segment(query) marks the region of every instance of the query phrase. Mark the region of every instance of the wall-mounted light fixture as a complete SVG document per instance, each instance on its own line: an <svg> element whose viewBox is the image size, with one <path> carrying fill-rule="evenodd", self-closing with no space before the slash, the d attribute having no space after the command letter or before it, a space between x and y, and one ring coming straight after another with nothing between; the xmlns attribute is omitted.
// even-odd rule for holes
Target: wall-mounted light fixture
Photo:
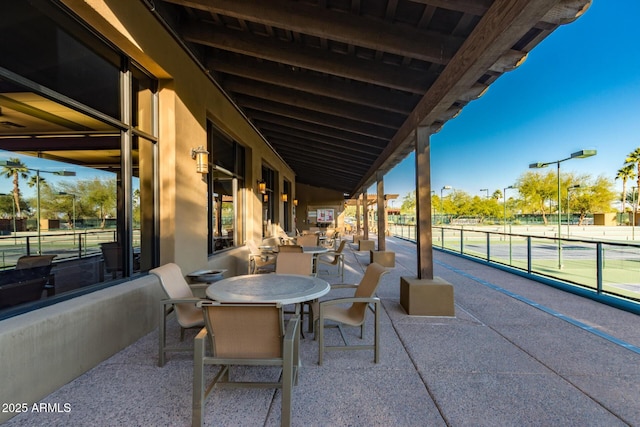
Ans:
<svg viewBox="0 0 640 427"><path fill-rule="evenodd" d="M282 192L281 197L282 202L288 202L288 195L287 193L283 193Z"/></svg>
<svg viewBox="0 0 640 427"><path fill-rule="evenodd" d="M268 202L269 197L268 194L264 194L263 197L263 201L264 203Z"/></svg>
<svg viewBox="0 0 640 427"><path fill-rule="evenodd" d="M297 207L298 205L298 200L296 199L293 200L293 205Z"/></svg>
<svg viewBox="0 0 640 427"><path fill-rule="evenodd" d="M266 194L266 182L262 180L259 180L258 183L258 191L262 194Z"/></svg>
<svg viewBox="0 0 640 427"><path fill-rule="evenodd" d="M192 159L196 159L196 169L197 173L204 174L208 174L208 157L209 153L202 145L197 148L192 148L191 153Z"/></svg>

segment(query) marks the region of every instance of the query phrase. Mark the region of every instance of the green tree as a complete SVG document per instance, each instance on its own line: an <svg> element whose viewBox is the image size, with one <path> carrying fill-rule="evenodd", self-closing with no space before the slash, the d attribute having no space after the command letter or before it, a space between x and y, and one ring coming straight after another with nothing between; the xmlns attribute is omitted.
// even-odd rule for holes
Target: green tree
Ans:
<svg viewBox="0 0 640 427"><path fill-rule="evenodd" d="M580 187L573 198L570 198L568 209L572 212L580 213L579 224L581 226L585 218L588 213L604 213L612 211L611 205L616 199L616 194L614 188L613 182L604 176L599 176L592 184L588 178L580 182Z"/></svg>
<svg viewBox="0 0 640 427"><path fill-rule="evenodd" d="M541 213L545 225L548 224L547 214L551 212L551 207L547 208L546 203L555 197L557 200L557 174L552 171L543 174L539 172L527 171L516 180L516 185L522 198L522 206L525 210L529 210L533 213Z"/></svg>
<svg viewBox="0 0 640 427"><path fill-rule="evenodd" d="M115 179L101 179L97 177L89 180L78 181L76 194L80 195L82 200L86 205L85 209L92 213L92 215L101 219L101 228L105 228L107 218L115 215L117 199L116 187L116 183Z"/></svg>
<svg viewBox="0 0 640 427"><path fill-rule="evenodd" d="M628 155L625 161L627 165L635 165L636 169L635 178L636 176L636 185L639 190L640 188L640 147L638 147ZM633 215L635 215L637 208L637 202L633 209Z"/></svg>
<svg viewBox="0 0 640 427"><path fill-rule="evenodd" d="M416 211L416 191L414 190L404 196L402 203L400 208L401 214L405 214L414 215Z"/></svg>
<svg viewBox="0 0 640 427"><path fill-rule="evenodd" d="M20 192L19 183L19 178L26 179L29 177L29 171L25 165L21 162L19 158L8 158L8 163L14 164L17 166L3 166L1 173L7 178L13 178L13 190L12 192L16 209L17 218L21 218Z"/></svg>
<svg viewBox="0 0 640 427"><path fill-rule="evenodd" d="M628 163L618 170L615 179L621 179L623 186L621 197L622 201L622 211L624 214L625 210L625 205L627 193L627 181L635 178L636 174L634 170L634 164Z"/></svg>

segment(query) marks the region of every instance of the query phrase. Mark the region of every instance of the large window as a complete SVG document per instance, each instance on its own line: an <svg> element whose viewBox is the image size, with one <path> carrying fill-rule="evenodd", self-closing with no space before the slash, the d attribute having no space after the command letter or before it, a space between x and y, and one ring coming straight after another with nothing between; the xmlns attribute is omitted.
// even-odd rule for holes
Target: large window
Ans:
<svg viewBox="0 0 640 427"><path fill-rule="evenodd" d="M0 21L0 38L12 42L0 44L0 267L0 318L93 290L96 286L136 275L158 264L155 209L155 166L157 114L156 81L69 16L47 1L28 2L12 2L12 8L4 8ZM31 278L31 269L23 269L24 259L31 262L48 260L46 281Z"/></svg>
<svg viewBox="0 0 640 427"><path fill-rule="evenodd" d="M272 231L272 226L275 222L276 209L275 209L277 201L276 174L274 170L264 164L262 167L262 179L265 183L266 187L266 194L263 195L263 237L271 236Z"/></svg>
<svg viewBox="0 0 640 427"><path fill-rule="evenodd" d="M237 143L217 129L212 122L207 123L208 150L211 154L210 159L210 173L208 174L209 204L209 254L235 246L243 243L244 229L238 215L244 210L240 191L244 186L245 154L244 147Z"/></svg>

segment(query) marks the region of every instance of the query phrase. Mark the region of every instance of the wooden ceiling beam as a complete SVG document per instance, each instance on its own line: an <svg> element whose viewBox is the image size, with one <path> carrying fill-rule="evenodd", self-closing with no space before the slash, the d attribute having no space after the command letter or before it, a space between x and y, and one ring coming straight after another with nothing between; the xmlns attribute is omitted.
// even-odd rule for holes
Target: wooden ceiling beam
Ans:
<svg viewBox="0 0 640 427"><path fill-rule="evenodd" d="M242 32L200 23L191 23L182 28L182 35L186 41L240 54L263 59L328 74L407 92L418 94L423 94L438 76L418 70L374 61L319 49L314 49L262 36L258 36Z"/></svg>
<svg viewBox="0 0 640 427"><path fill-rule="evenodd" d="M410 0L412 2L454 11L480 16L484 15L491 5L494 0Z"/></svg>
<svg viewBox="0 0 640 427"><path fill-rule="evenodd" d="M354 166L362 163L360 172L366 172L370 163L373 159L362 157L355 155L348 155L339 151L325 148L321 146L317 145L312 146L301 144L299 140L295 142L295 138L288 138L284 135L277 136L270 134L273 139L271 140L274 146L281 150L289 150L289 153L296 153L299 155L309 156L321 164L328 165L324 166L329 170L336 164L341 164Z"/></svg>
<svg viewBox="0 0 640 427"><path fill-rule="evenodd" d="M386 52L430 62L445 64L451 59L464 40L460 37L453 37L433 31L422 30L406 26L395 25L391 22L333 10L304 3L284 0L270 0L267 8L262 0L169 0L169 2L188 7L195 8L261 24L343 43L362 47L376 51ZM408 44L407 40L416 41Z"/></svg>
<svg viewBox="0 0 640 427"><path fill-rule="evenodd" d="M303 109L291 109L284 105L240 95L235 97L236 101L241 107L269 112L278 115L321 125L328 126L354 133L366 136L387 138L391 139L395 132L388 128L366 123L364 123Z"/></svg>
<svg viewBox="0 0 640 427"><path fill-rule="evenodd" d="M261 111L251 110L249 114L257 125L260 123L268 123L274 125L278 125L290 129L295 129L310 134L324 136L334 139L366 146L373 146L382 149L389 141L387 140L374 137L365 136L342 130L335 129L334 127L310 123L286 117L279 116Z"/></svg>
<svg viewBox="0 0 640 427"><path fill-rule="evenodd" d="M299 69L294 69L263 61L258 67L255 62L238 57L222 59L214 58L208 62L208 68L217 72L298 90L313 94L320 95L360 105L379 108L386 111L407 114L412 111L419 98L413 94L397 91L392 93L389 89L378 86L366 85L356 85L349 81L340 79L323 77L315 73L303 72Z"/></svg>
<svg viewBox="0 0 640 427"><path fill-rule="evenodd" d="M562 0L551 8L539 21L541 26L551 25L555 26L569 23L580 17L590 6L593 0ZM423 4L449 10L461 12L478 16L482 16L488 11L494 0L408 0L416 3Z"/></svg>
<svg viewBox="0 0 640 427"><path fill-rule="evenodd" d="M275 139L293 144L302 147L306 147L313 142L313 149L323 150L327 153L341 153L337 156L343 155L354 159L365 159L369 161L374 161L381 150L377 150L372 148L368 151L359 149L355 149L344 144L337 143L334 141L322 141L312 138L305 137L295 133L291 133L284 130L274 130L267 127L262 127L261 130L265 135Z"/></svg>
<svg viewBox="0 0 640 427"><path fill-rule="evenodd" d="M309 94L299 91L266 84L258 82L249 82L238 79L226 79L224 89L232 93L237 93L263 99L297 108L312 110L365 123L375 124L396 130L403 123L407 115L382 111L371 107L359 106L339 100Z"/></svg>
<svg viewBox="0 0 640 427"><path fill-rule="evenodd" d="M342 139L325 136L317 133L299 130L294 128L283 126L273 123L254 120L254 123L263 131L275 132L282 134L290 135L299 139L333 146L337 148L344 149L360 155L372 155L376 156L383 150L384 146L379 144L370 144L347 141Z"/></svg>

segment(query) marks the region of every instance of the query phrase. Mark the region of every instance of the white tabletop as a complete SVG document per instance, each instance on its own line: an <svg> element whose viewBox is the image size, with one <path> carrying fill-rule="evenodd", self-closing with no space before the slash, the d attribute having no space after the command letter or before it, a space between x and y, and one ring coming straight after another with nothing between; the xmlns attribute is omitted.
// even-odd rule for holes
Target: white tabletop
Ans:
<svg viewBox="0 0 640 427"><path fill-rule="evenodd" d="M324 253L328 252L329 249L325 247L319 246L303 246L303 252L306 253L317 254Z"/></svg>
<svg viewBox="0 0 640 427"><path fill-rule="evenodd" d="M207 287L206 293L207 297L217 301L226 302L244 302L293 304L316 299L328 293L330 289L329 283L316 277L296 275L274 274L240 275L216 282Z"/></svg>

